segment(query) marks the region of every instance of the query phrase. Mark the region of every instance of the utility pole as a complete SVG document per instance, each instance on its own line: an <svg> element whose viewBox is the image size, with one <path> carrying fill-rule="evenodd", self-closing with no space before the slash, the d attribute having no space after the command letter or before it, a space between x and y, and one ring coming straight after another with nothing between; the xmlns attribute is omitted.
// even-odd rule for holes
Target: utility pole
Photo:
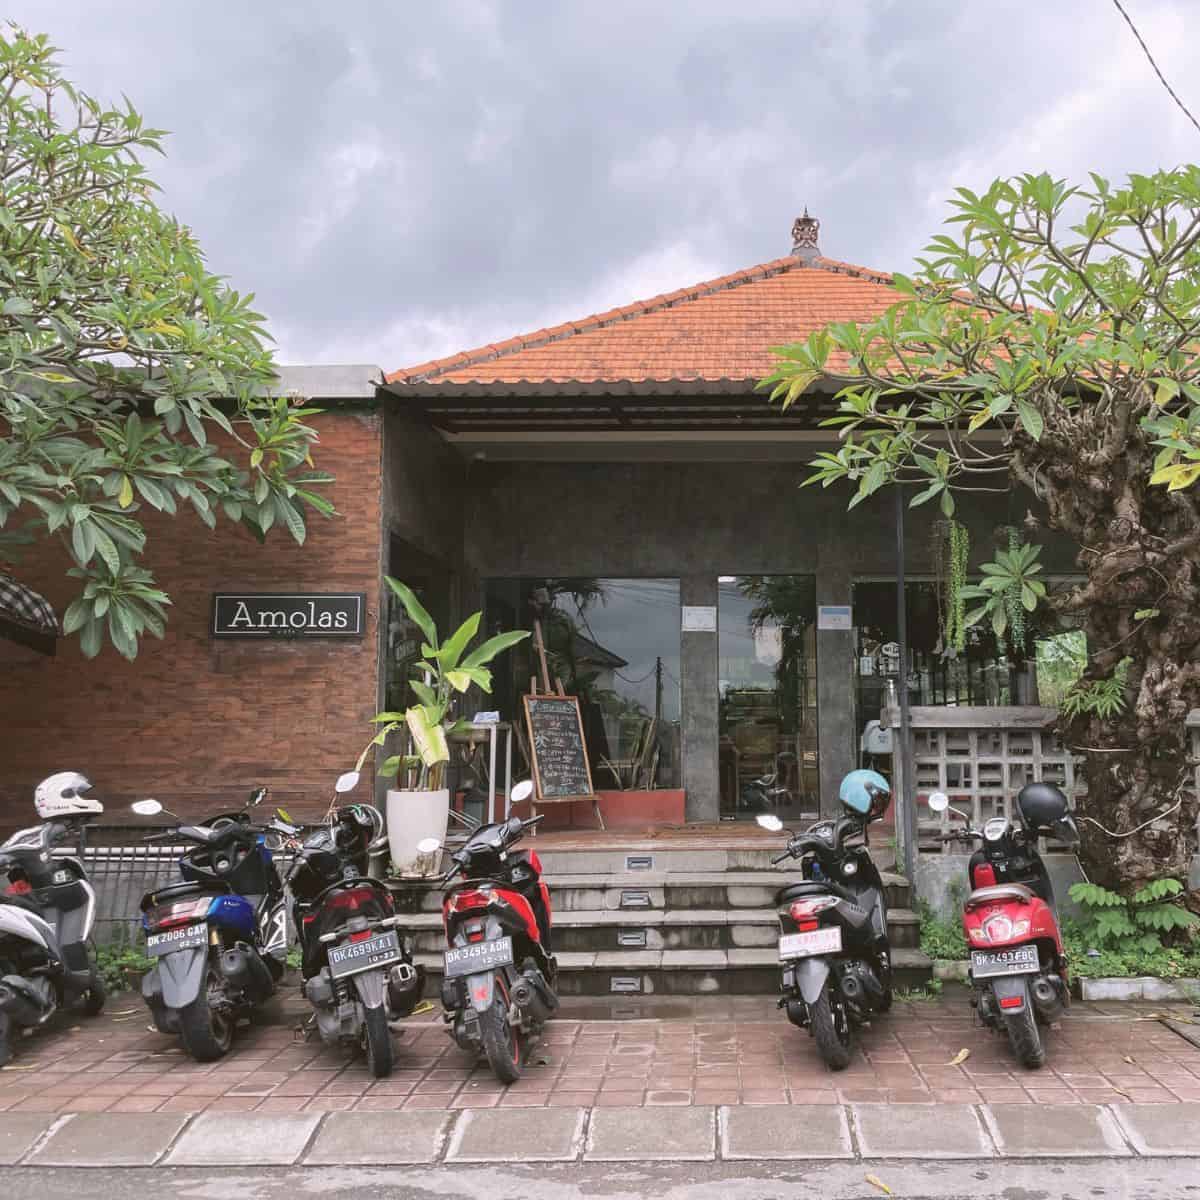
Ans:
<svg viewBox="0 0 1200 1200"><path fill-rule="evenodd" d="M661 724L663 697L663 665L661 656L656 657L655 674L655 720Z"/></svg>
<svg viewBox="0 0 1200 1200"><path fill-rule="evenodd" d="M898 822L897 834L901 837L905 872L912 887L916 886L915 873L917 848L916 781L913 777L913 756L911 752L911 730L909 700L908 638L905 587L905 490L897 482L893 487L895 499L896 591L899 661L898 698L900 721L898 753L894 752L894 774L899 777L900 787L895 799Z"/></svg>

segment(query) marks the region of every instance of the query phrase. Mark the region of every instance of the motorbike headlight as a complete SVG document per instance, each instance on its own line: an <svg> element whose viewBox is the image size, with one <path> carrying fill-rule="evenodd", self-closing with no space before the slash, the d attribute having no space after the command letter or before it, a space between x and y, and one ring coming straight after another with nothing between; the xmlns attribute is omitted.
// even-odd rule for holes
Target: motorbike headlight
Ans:
<svg viewBox="0 0 1200 1200"><path fill-rule="evenodd" d="M846 862L843 866L842 870L844 875L848 876L852 876L856 874L858 869L857 863L851 860Z"/></svg>

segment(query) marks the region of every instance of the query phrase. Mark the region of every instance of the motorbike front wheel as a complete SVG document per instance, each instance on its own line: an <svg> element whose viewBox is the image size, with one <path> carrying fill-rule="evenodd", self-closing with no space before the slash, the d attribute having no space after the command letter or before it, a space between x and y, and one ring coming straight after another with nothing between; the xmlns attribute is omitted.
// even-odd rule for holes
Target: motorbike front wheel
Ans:
<svg viewBox="0 0 1200 1200"><path fill-rule="evenodd" d="M364 1035L368 1073L375 1078L382 1078L391 1074L394 1062L394 1051L385 1006L365 1008L365 1022Z"/></svg>
<svg viewBox="0 0 1200 1200"><path fill-rule="evenodd" d="M1014 1054L1021 1066L1030 1069L1038 1069L1045 1063L1045 1052L1033 1009L1029 1003L1025 1003L1019 1012L1005 1013L1004 1019L1010 1043Z"/></svg>
<svg viewBox="0 0 1200 1200"><path fill-rule="evenodd" d="M87 990L81 995L80 1006L84 1015L91 1016L98 1015L104 1008L107 997L107 991L102 977L97 967L93 964L89 969L89 984Z"/></svg>
<svg viewBox="0 0 1200 1200"><path fill-rule="evenodd" d="M480 1014L481 1038L485 1055L491 1068L499 1081L507 1085L515 1082L521 1077L523 1066L519 1031L508 1021L508 994L502 978L497 975L492 1004L486 1012Z"/></svg>
<svg viewBox="0 0 1200 1200"><path fill-rule="evenodd" d="M232 1018L217 1011L211 1002L210 991L219 991L220 980L215 970L210 966L203 986L195 999L178 1010L180 1036L185 1049L192 1058L199 1062L215 1061L227 1053L232 1043L234 1027Z"/></svg>
<svg viewBox="0 0 1200 1200"><path fill-rule="evenodd" d="M851 1061L851 1041L848 1015L840 996L834 996L828 980L816 1001L809 1005L809 1016L812 1030L821 1058L831 1070L837 1071L845 1069Z"/></svg>

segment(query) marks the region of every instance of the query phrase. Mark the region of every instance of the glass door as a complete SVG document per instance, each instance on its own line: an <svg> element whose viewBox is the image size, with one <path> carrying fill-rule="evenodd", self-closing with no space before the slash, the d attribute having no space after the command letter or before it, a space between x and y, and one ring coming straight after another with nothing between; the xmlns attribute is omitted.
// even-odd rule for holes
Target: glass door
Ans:
<svg viewBox="0 0 1200 1200"><path fill-rule="evenodd" d="M722 820L752 819L763 811L776 811L784 821L819 812L819 794L815 619L815 579L811 576L720 576L718 594L718 677L720 712L720 777Z"/></svg>

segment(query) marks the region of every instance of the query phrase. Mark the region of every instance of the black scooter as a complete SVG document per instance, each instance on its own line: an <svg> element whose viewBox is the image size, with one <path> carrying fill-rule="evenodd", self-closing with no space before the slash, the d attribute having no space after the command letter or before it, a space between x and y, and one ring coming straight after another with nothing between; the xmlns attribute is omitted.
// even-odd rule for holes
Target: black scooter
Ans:
<svg viewBox="0 0 1200 1200"><path fill-rule="evenodd" d="M303 993L314 1009L312 1020L325 1044L365 1048L368 1073L377 1078L389 1075L394 1064L389 1022L410 1015L421 998L424 985L424 968L413 964L410 949L398 932L404 918L397 915L390 889L368 873L372 856L383 853L388 843L381 814L370 805L353 804L331 808L325 825L299 841L288 839L297 856L286 880L302 954ZM340 776L334 788L338 795L352 790L359 782L358 771Z"/></svg>
<svg viewBox="0 0 1200 1200"><path fill-rule="evenodd" d="M892 978L886 901L882 878L870 857L866 842L866 817L856 814L817 822L802 833L791 835L785 852L772 860L774 865L790 859L800 860L802 881L787 885L775 896L780 927L779 951L782 967L780 1006L793 1024L809 1030L827 1067L840 1071L850 1064L853 1027L868 1020L873 1013L885 1013L892 1005ZM784 830L781 822L772 814L759 815L758 825L775 833Z"/></svg>

